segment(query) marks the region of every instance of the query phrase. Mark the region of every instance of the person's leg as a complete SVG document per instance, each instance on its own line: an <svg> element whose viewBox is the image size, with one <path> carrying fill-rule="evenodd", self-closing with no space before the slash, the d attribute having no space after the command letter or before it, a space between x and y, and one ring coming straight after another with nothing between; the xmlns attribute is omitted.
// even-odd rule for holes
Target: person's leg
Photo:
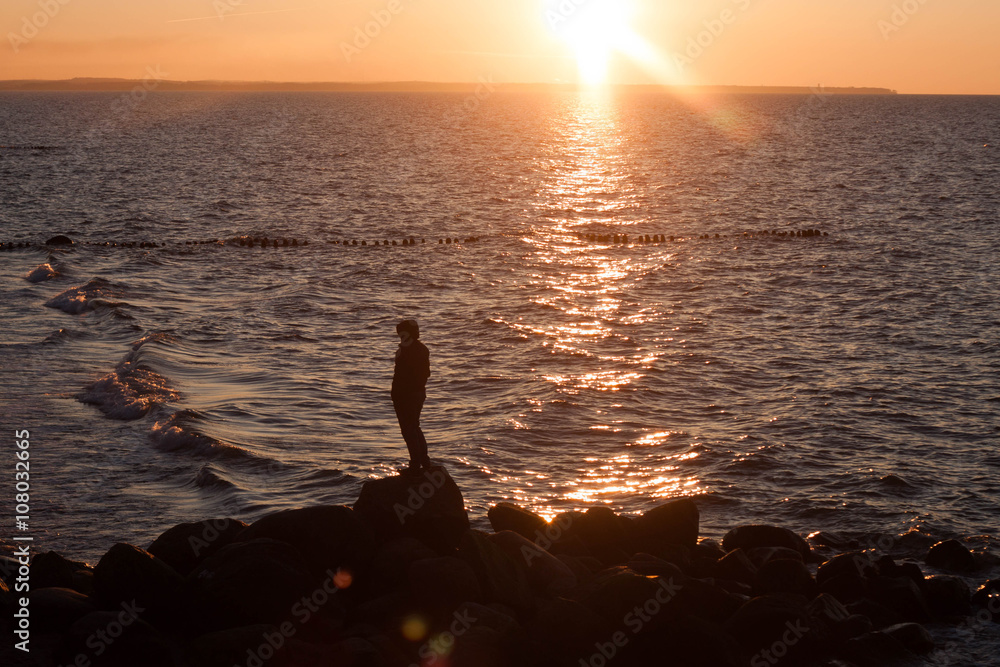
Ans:
<svg viewBox="0 0 1000 667"><path fill-rule="evenodd" d="M407 446L410 459L410 467L416 467L429 464L426 442L419 426L419 417L423 401L406 398L393 400L393 403L402 436Z"/></svg>

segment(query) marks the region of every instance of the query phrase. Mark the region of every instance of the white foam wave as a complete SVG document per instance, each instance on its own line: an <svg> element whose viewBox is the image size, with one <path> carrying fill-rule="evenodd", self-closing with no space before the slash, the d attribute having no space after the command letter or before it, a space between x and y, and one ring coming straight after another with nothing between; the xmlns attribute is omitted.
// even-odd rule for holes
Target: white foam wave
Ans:
<svg viewBox="0 0 1000 667"><path fill-rule="evenodd" d="M225 443L209 436L204 435L189 427L186 422L190 420L192 414L188 411L181 411L157 422L152 428L150 437L158 449L171 452L189 451L201 456L218 457L236 457L251 455L248 451L236 446Z"/></svg>
<svg viewBox="0 0 1000 667"><path fill-rule="evenodd" d="M61 275L48 263L44 263L38 266L25 276L26 280L32 283L38 283L46 281Z"/></svg>
<svg viewBox="0 0 1000 667"><path fill-rule="evenodd" d="M169 386L167 379L150 369L140 365L138 355L143 345L152 340L158 340L163 337L158 334L150 334L137 341L112 372L100 378L81 392L77 398L82 402L95 405L105 414L113 419L132 420L143 417L154 407L179 399L179 394Z"/></svg>
<svg viewBox="0 0 1000 667"><path fill-rule="evenodd" d="M52 298L44 305L61 310L69 314L80 314L103 305L109 305L106 299L112 295L108 282L97 277L84 285L71 288Z"/></svg>

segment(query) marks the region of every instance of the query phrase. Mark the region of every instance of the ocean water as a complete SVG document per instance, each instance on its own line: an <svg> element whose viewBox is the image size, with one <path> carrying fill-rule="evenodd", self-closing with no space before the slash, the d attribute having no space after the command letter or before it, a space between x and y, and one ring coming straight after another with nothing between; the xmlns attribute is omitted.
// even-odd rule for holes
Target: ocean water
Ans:
<svg viewBox="0 0 1000 667"><path fill-rule="evenodd" d="M997 549L1000 480L1000 97L671 96L660 94L517 94L500 92L484 99L455 94L0 93L0 242L39 242L59 232L75 239L75 247L0 250L0 392L6 468L13 470L12 433L31 431L31 524L35 551L51 548L93 562L117 540L144 545L175 523L226 515L250 521L270 511L318 503L353 503L364 480L389 474L407 460L388 396L398 319L417 317L433 363L423 421L434 461L445 464L461 487L475 524L499 500L515 501L545 514L602 504L635 514L679 495L696 497L708 537L744 522L773 522L805 533L823 530L864 539L909 534L915 544L957 536L980 550ZM262 249L208 241L243 236L296 239L300 246ZM8 550L15 531L4 521L0 542ZM12 508L13 484L5 482L1 498ZM786 234L806 228L824 235L802 238ZM155 241L157 248L104 246ZM636 242L646 235L665 235L663 243ZM414 237L416 245L373 245Z"/></svg>

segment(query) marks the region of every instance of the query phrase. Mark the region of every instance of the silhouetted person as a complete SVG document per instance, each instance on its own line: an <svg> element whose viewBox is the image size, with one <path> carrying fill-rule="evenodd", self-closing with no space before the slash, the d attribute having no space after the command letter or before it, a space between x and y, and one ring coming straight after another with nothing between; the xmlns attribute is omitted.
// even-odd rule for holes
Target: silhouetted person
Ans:
<svg viewBox="0 0 1000 667"><path fill-rule="evenodd" d="M425 386L430 373L428 348L419 340L419 328L416 320L408 319L400 322L396 327L396 331L400 338L400 344L395 356L395 367L391 392L392 401L402 435L406 443L410 456L409 470L430 466L426 441L419 424L420 415L426 395Z"/></svg>

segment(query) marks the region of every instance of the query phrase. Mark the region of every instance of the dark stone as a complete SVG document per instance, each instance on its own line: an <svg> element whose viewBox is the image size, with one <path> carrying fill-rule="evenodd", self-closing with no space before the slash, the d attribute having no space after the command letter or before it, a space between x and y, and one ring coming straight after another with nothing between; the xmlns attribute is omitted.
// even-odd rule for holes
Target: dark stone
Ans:
<svg viewBox="0 0 1000 667"><path fill-rule="evenodd" d="M187 606L188 592L184 579L166 563L143 550L129 544L119 543L112 547L102 558L94 570L95 593L109 606L113 607L132 602L143 608L148 608L152 617L171 617L182 613Z"/></svg>
<svg viewBox="0 0 1000 667"><path fill-rule="evenodd" d="M950 575L933 575L924 579L924 587L923 591L932 614L937 617L964 616L972 613L971 598L971 592L966 582L961 577Z"/></svg>
<svg viewBox="0 0 1000 667"><path fill-rule="evenodd" d="M492 542L512 559L521 560L526 568L528 581L535 590L547 594L559 594L566 593L577 585L577 577L569 565L516 532L510 531L502 531L488 537Z"/></svg>
<svg viewBox="0 0 1000 667"><path fill-rule="evenodd" d="M79 619L71 626L67 640L64 664L71 664L79 654L91 657L91 665L103 667L173 667L180 662L180 651L162 634L149 623L125 610L93 612ZM95 661L97 647L102 650L99 660ZM109 639L117 634L113 641L102 641L101 636Z"/></svg>
<svg viewBox="0 0 1000 667"><path fill-rule="evenodd" d="M646 511L637 521L638 527L644 537L655 542L664 542L691 548L697 546L700 516L698 508L694 501L688 498L681 498L667 503Z"/></svg>
<svg viewBox="0 0 1000 667"><path fill-rule="evenodd" d="M659 582L664 592L660 594L659 601L669 596L669 602L665 603L668 610L667 616L672 622L678 618L695 617L720 625L724 624L732 618L744 604L746 599L727 591L708 580L690 579L681 580L662 577Z"/></svg>
<svg viewBox="0 0 1000 667"><path fill-rule="evenodd" d="M476 573L468 563L459 558L447 556L421 560L411 564L408 571L411 590L417 603L428 608L450 610L454 609L464 602L482 602L483 592Z"/></svg>
<svg viewBox="0 0 1000 667"><path fill-rule="evenodd" d="M804 562L800 553L796 550L785 547L755 547L747 550L747 554L754 566L759 568L768 562L776 560L796 560Z"/></svg>
<svg viewBox="0 0 1000 667"><path fill-rule="evenodd" d="M33 589L42 588L74 588L74 573L79 570L87 569L87 564L70 561L54 551L49 551L36 555L31 562L31 585Z"/></svg>
<svg viewBox="0 0 1000 667"><path fill-rule="evenodd" d="M519 534L533 542L543 535L547 525L546 521L538 514L508 502L501 502L489 509L487 515L494 532L499 532L508 530Z"/></svg>
<svg viewBox="0 0 1000 667"><path fill-rule="evenodd" d="M860 625L855 622L851 622L852 616L849 610L834 597L825 594L821 594L809 603L807 611L811 636L821 643L833 646L840 642L871 631L872 627L870 621Z"/></svg>
<svg viewBox="0 0 1000 667"><path fill-rule="evenodd" d="M188 577L205 595L207 626L204 630L209 631L265 623L279 623L287 618L294 605L325 582L318 581L295 548L286 543L268 539L237 542L227 545L205 560ZM323 608L329 608L329 602Z"/></svg>
<svg viewBox="0 0 1000 667"><path fill-rule="evenodd" d="M379 541L405 536L418 538L439 553L448 553L456 548L462 536L470 527L461 492L444 467L433 466L422 470L417 474L408 474L365 482L354 506L356 514L371 527Z"/></svg>
<svg viewBox="0 0 1000 667"><path fill-rule="evenodd" d="M617 567L603 572L589 585L589 589L580 600L584 604L600 616L611 627L620 626L623 618L638 606L642 607L646 602L659 596L661 604L671 590L667 581L663 581L662 585L658 581L638 575L623 567Z"/></svg>
<svg viewBox="0 0 1000 667"><path fill-rule="evenodd" d="M978 608L986 608L992 612L992 609L1000 610L1000 579L992 579L983 584L972 596L971 601ZM997 620L999 615L993 618Z"/></svg>
<svg viewBox="0 0 1000 667"><path fill-rule="evenodd" d="M867 592L867 583L862 577L846 573L825 579L818 589L823 593L831 595L844 604L848 604L863 599Z"/></svg>
<svg viewBox="0 0 1000 667"><path fill-rule="evenodd" d="M526 634L512 617L495 609L474 603L464 603L449 620L447 631L452 631L452 623L459 632L451 655L434 654L442 663L446 660L455 666L496 667L529 664L532 656L527 651Z"/></svg>
<svg viewBox="0 0 1000 667"><path fill-rule="evenodd" d="M75 621L96 610L95 606L87 596L69 588L34 588L29 594L32 629L41 632L65 632Z"/></svg>
<svg viewBox="0 0 1000 667"><path fill-rule="evenodd" d="M57 246L74 245L74 241L67 236L63 235L57 235L48 239L45 243L45 245L53 245Z"/></svg>
<svg viewBox="0 0 1000 667"><path fill-rule="evenodd" d="M702 538L692 551L693 558L703 558L716 561L726 556L726 553L718 542L709 538Z"/></svg>
<svg viewBox="0 0 1000 667"><path fill-rule="evenodd" d="M628 568L644 576L672 577L680 580L684 575L680 568L676 565L667 561L647 553L640 552L633 555L629 560L627 564Z"/></svg>
<svg viewBox="0 0 1000 667"><path fill-rule="evenodd" d="M763 595L771 593L789 593L798 594L810 599L817 595L817 585L807 567L800 560L783 559L766 562L760 567L754 580L753 587L755 595Z"/></svg>
<svg viewBox="0 0 1000 667"><path fill-rule="evenodd" d="M189 652L196 667L215 667L221 665L242 665L248 662L248 651L255 652L262 645L272 645L279 642L278 637L275 633L280 633L280 627L268 624L239 627L205 634L193 641ZM273 637L274 641L268 642L267 637Z"/></svg>
<svg viewBox="0 0 1000 667"><path fill-rule="evenodd" d="M609 507L592 507L580 516L573 527L576 533L599 559L606 562L610 560L619 562L633 552L631 541L619 517Z"/></svg>
<svg viewBox="0 0 1000 667"><path fill-rule="evenodd" d="M172 566L179 574L187 575L203 560L231 542L248 524L235 519L224 518L180 524L169 529L159 536L150 546L147 551Z"/></svg>
<svg viewBox="0 0 1000 667"><path fill-rule="evenodd" d="M770 648L788 632L792 631L797 641L801 641L803 635L808 632L807 600L802 596L786 594L771 594L753 598L747 602L730 618L725 627L729 633L739 641L749 653L754 654Z"/></svg>
<svg viewBox="0 0 1000 667"><path fill-rule="evenodd" d="M934 650L935 645L932 637L928 631L921 625L914 623L902 623L885 628L881 631L896 640L908 650L919 655L924 655L929 653Z"/></svg>
<svg viewBox="0 0 1000 667"><path fill-rule="evenodd" d="M879 559L876 565L879 573L884 576L895 577L908 577L920 586L924 584L924 575L919 565L911 561L906 561L898 565L890 556L886 555Z"/></svg>
<svg viewBox="0 0 1000 667"><path fill-rule="evenodd" d="M853 614L863 616L869 619L873 628L878 629L901 623L905 621L903 615L898 612L868 598L864 598L846 605L849 610Z"/></svg>
<svg viewBox="0 0 1000 667"><path fill-rule="evenodd" d="M328 505L281 511L261 518L238 534L234 541L243 542L258 539L271 539L287 543L296 548L314 574L323 575L329 570L334 572L342 568L352 572L362 569L370 560L373 549L373 544L370 530L350 507L338 505Z"/></svg>
<svg viewBox="0 0 1000 667"><path fill-rule="evenodd" d="M422 542L414 538L403 537L388 541L379 547L374 554L367 578L370 583L370 588L378 595L405 588L408 584L408 570L410 565L416 561L436 557L436 553L429 547ZM358 585L363 586L365 582L359 580Z"/></svg>
<svg viewBox="0 0 1000 667"><path fill-rule="evenodd" d="M867 554L859 552L839 554L817 566L816 582L821 584L835 577L846 575L853 577L861 578L879 573L874 567L870 558Z"/></svg>
<svg viewBox="0 0 1000 667"><path fill-rule="evenodd" d="M782 547L795 550L806 560L810 557L811 552L809 546L802 537L787 529L775 526L765 525L745 525L730 530L723 539L723 547L727 552L737 548L742 548L747 550L760 547Z"/></svg>
<svg viewBox="0 0 1000 667"><path fill-rule="evenodd" d="M715 576L720 578L729 579L749 585L753 584L756 576L757 570L743 549L735 549L728 553L716 563Z"/></svg>
<svg viewBox="0 0 1000 667"><path fill-rule="evenodd" d="M926 601L918 585L909 578L894 578L879 576L868 578L868 596L876 602L885 606L899 614L907 621L924 622L930 619L930 612Z"/></svg>
<svg viewBox="0 0 1000 667"><path fill-rule="evenodd" d="M916 656L908 651L898 640L882 632L875 631L847 641L843 645L843 653L860 667L902 667L911 665Z"/></svg>
<svg viewBox="0 0 1000 667"><path fill-rule="evenodd" d="M485 600L505 604L519 611L524 611L532 605L532 594L529 586L526 566L522 558L512 558L489 539L486 533L476 530L470 530L463 536L458 549L458 556L472 567L480 584Z"/></svg>
<svg viewBox="0 0 1000 667"><path fill-rule="evenodd" d="M533 645L537 647L539 655L535 664L577 667L579 659L591 655L595 650L594 643L602 638L610 638L607 625L593 610L578 602L560 598L541 601L534 616L526 626ZM619 617L618 624L611 632L621 630Z"/></svg>
<svg viewBox="0 0 1000 667"><path fill-rule="evenodd" d="M949 571L970 573L976 570L976 564L974 556L969 550L956 540L947 540L936 544L930 549L925 559L927 565Z"/></svg>

